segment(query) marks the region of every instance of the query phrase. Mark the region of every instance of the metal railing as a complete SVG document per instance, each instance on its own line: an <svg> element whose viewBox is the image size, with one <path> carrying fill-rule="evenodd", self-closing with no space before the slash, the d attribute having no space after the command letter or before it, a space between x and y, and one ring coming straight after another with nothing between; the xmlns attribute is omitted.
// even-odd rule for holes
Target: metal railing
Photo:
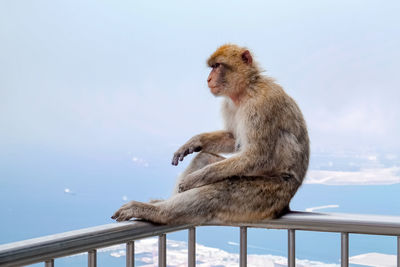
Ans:
<svg viewBox="0 0 400 267"><path fill-rule="evenodd" d="M157 225L140 221L130 221L99 226L12 243L0 245L0 266L18 266L31 264L44 261L46 267L53 267L55 258L67 256L84 252L88 252L88 267L95 267L97 263L96 249L126 242L126 267L134 267L134 241L140 239L153 236L159 236L158 259L160 267L166 267L167 256L166 234L171 232L188 229L188 267L195 267L195 227L200 225ZM400 217L390 216L325 213L291 212L278 219L272 220L266 220L250 223L221 224L215 221L204 224L210 226L235 226L240 227L240 266L245 267L247 263L247 228L288 229L288 267L295 267L295 236L296 230L331 232L341 233L341 266L348 266L349 260L349 233L397 236L397 266L400 267Z"/></svg>

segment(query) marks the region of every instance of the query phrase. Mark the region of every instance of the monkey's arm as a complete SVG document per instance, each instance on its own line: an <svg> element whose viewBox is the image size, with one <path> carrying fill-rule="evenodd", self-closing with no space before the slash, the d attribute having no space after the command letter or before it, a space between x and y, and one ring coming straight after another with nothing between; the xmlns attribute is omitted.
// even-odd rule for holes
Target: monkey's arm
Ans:
<svg viewBox="0 0 400 267"><path fill-rule="evenodd" d="M233 176L242 176L249 175L256 169L258 164L263 164L254 159L254 155L252 156L248 150L243 152L230 158L208 165L186 176L179 186L179 192L183 192L192 188L198 187L217 182Z"/></svg>
<svg viewBox="0 0 400 267"><path fill-rule="evenodd" d="M276 146L277 140L279 136L277 129L279 129L279 121L275 118L267 113L259 113L251 114L253 119L249 119L246 129L247 144L240 153L229 158L208 165L186 176L185 178L179 186L181 192L193 188L215 183L233 176L251 176L268 171L270 172L272 155ZM264 123L268 121L268 125Z"/></svg>
<svg viewBox="0 0 400 267"><path fill-rule="evenodd" d="M202 151L212 153L230 153L234 152L235 148L235 139L232 133L228 131L214 131L216 132L204 133L200 134L193 137L175 152L172 161L172 165L178 165L178 161L182 161L186 155L196 152Z"/></svg>

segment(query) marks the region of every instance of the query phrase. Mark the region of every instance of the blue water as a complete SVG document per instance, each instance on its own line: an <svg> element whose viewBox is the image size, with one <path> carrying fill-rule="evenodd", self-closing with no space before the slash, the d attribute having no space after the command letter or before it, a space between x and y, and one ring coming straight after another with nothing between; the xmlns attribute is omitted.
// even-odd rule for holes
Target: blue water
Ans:
<svg viewBox="0 0 400 267"><path fill-rule="evenodd" d="M104 158L46 153L42 153L39 158L33 151L18 151L14 154L2 155L0 169L0 210L2 214L0 224L0 244L114 222L109 217L124 201L121 197L143 201L159 197L166 198L172 189L176 175L184 167L176 168L169 165L169 156L165 163L161 157L150 161L150 167L145 167L133 163L127 155ZM310 207L335 204L340 207L322 210L326 212L357 213L366 214L400 215L400 203L398 199L400 184L394 185L348 186L303 185L293 200L291 206L295 210L303 210ZM296 237L296 257L330 263L339 263L340 253L340 234L298 231ZM287 256L287 232L282 230L250 229L248 239L248 252L256 254L269 254ZM207 246L220 248L230 252L238 252L239 248L227 242L239 242L239 233L237 228L225 227L202 227L197 230L197 242ZM396 239L392 237L361 235L350 235L350 256L371 252L396 254ZM341 156L329 154L314 155L310 169L321 169L351 170L355 166L365 166L368 161L352 154ZM123 266L124 258L113 258L107 253L100 253L99 266ZM57 266L84 266L87 257L77 257L57 259ZM187 233L183 231L168 235L169 239L186 241ZM398 165L397 159L379 161L381 167ZM70 188L70 193L64 193L65 188ZM349 161L353 162L352 166L347 165Z"/></svg>

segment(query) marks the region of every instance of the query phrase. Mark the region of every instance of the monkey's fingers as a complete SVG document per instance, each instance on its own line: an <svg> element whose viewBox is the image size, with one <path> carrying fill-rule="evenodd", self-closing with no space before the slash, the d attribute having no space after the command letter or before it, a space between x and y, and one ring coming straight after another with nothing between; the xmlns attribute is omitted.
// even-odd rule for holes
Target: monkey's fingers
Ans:
<svg viewBox="0 0 400 267"><path fill-rule="evenodd" d="M172 165L177 166L178 164L179 157L180 156L176 155L176 153L175 153L172 160Z"/></svg>
<svg viewBox="0 0 400 267"><path fill-rule="evenodd" d="M111 219L115 219L119 216L119 212L118 211L114 213L115 214L111 216Z"/></svg>
<svg viewBox="0 0 400 267"><path fill-rule="evenodd" d="M202 150L202 147L200 146L192 146L188 147L184 146L176 152L174 154L172 161L172 165L173 165L177 166L179 161L183 161L184 157L185 157L189 154L191 154L195 152L198 152Z"/></svg>
<svg viewBox="0 0 400 267"><path fill-rule="evenodd" d="M184 157L189 154L189 149L186 150L182 153L180 154L179 161L183 161Z"/></svg>
<svg viewBox="0 0 400 267"><path fill-rule="evenodd" d="M124 205L117 210L113 215L113 216L110 217L113 219L119 220L117 219L120 217L124 210L126 210L126 205L130 203L128 203Z"/></svg>
<svg viewBox="0 0 400 267"><path fill-rule="evenodd" d="M116 212L115 213L111 218L114 219L119 222L119 221L123 221L128 220L132 218L132 215L128 212L126 211L128 210L121 210L121 209Z"/></svg>
<svg viewBox="0 0 400 267"><path fill-rule="evenodd" d="M129 220L129 219L132 217L127 214L121 214L121 215L116 218L116 219L118 222L125 221Z"/></svg>
<svg viewBox="0 0 400 267"><path fill-rule="evenodd" d="M190 152L189 153L190 149L187 149L182 152L179 152L181 151L175 153L173 157L172 164L173 165L177 166L179 161L183 161L184 157L189 154L194 152Z"/></svg>
<svg viewBox="0 0 400 267"><path fill-rule="evenodd" d="M178 185L178 193L181 193L186 191L190 189L188 186L183 183L182 183Z"/></svg>
<svg viewBox="0 0 400 267"><path fill-rule="evenodd" d="M178 187L178 193L182 193L183 191L183 186L180 184Z"/></svg>

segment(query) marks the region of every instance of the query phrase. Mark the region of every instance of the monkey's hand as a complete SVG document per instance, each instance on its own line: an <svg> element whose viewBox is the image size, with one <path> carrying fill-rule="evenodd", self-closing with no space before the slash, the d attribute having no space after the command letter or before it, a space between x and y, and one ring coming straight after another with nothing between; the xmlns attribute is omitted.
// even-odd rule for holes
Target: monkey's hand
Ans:
<svg viewBox="0 0 400 267"><path fill-rule="evenodd" d="M178 161L183 161L184 157L194 152L198 152L202 150L202 144L199 136L194 136L186 143L182 146L174 153L172 161L172 165L178 165Z"/></svg>
<svg viewBox="0 0 400 267"><path fill-rule="evenodd" d="M186 176L182 182L178 185L178 193L181 193L190 189L202 186L202 185L206 185L202 182L204 175L204 173L200 170L198 170Z"/></svg>

